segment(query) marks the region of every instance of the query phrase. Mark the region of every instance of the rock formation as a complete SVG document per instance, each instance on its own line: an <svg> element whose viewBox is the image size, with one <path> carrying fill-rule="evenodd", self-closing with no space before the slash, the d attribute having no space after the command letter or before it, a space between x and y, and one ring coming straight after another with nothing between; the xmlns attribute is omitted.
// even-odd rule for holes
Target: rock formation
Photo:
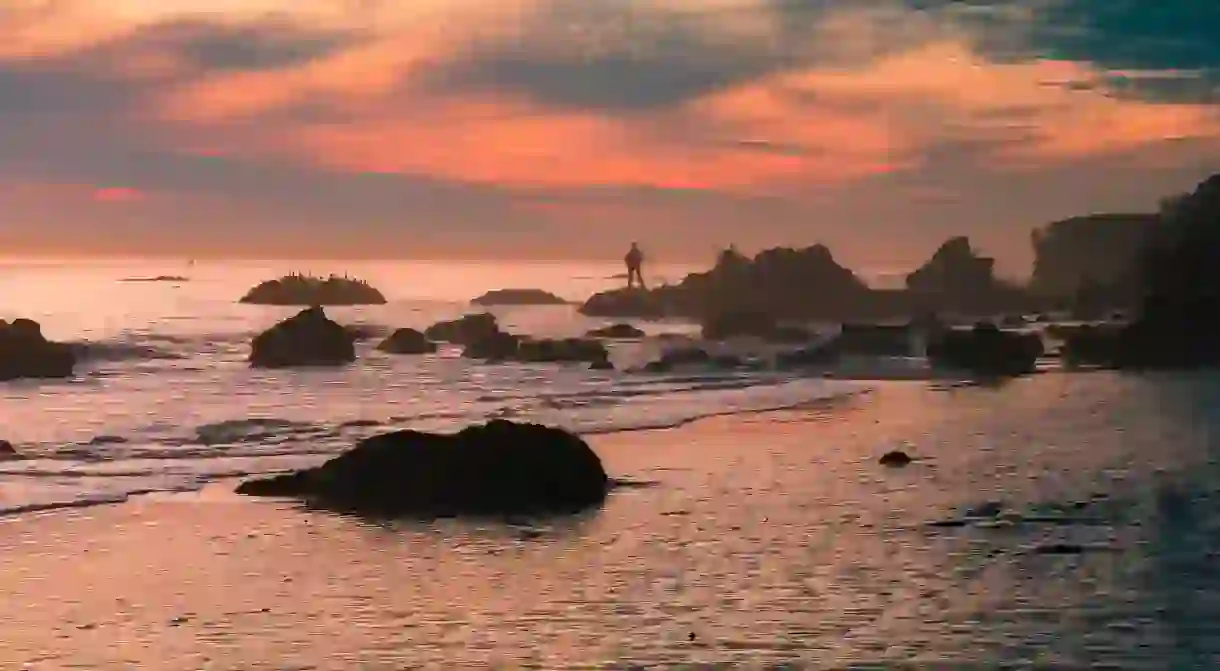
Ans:
<svg viewBox="0 0 1220 671"><path fill-rule="evenodd" d="M363 280L333 275L324 278L297 274L294 274L263 282L250 290L239 302L250 304L292 306L343 306L385 304L387 299L380 292Z"/></svg>
<svg viewBox="0 0 1220 671"><path fill-rule="evenodd" d="M1030 291L1043 296L1070 300L1084 292L1093 297L1101 291L1115 292L1106 302L1125 303L1138 300L1138 295L1132 295L1127 271L1138 259L1158 218L1154 213L1134 214L1097 214L1072 218L1052 223L1032 234L1035 259L1030 285Z"/></svg>
<svg viewBox="0 0 1220 671"><path fill-rule="evenodd" d="M567 301L555 295L540 289L501 289L488 292L472 300L472 304L482 306L544 305L567 305Z"/></svg>
<svg viewBox="0 0 1220 671"><path fill-rule="evenodd" d="M451 434L434 434L401 430L364 439L353 449L316 468L241 484L236 491L248 495L298 498L319 507L362 514L396 516L500 515L552 512L576 512L602 503L611 484L599 458L581 438L558 428L496 420Z"/></svg>
<svg viewBox="0 0 1220 671"><path fill-rule="evenodd" d="M40 324L30 319L18 318L10 323L0 319L0 381L28 378L67 378L73 375L77 358L72 345L47 340L42 333Z"/></svg>
<svg viewBox="0 0 1220 671"><path fill-rule="evenodd" d="M645 337L645 332L627 323L618 323L608 326L591 330L586 333L586 337L593 338L618 339L639 339Z"/></svg>
<svg viewBox="0 0 1220 671"><path fill-rule="evenodd" d="M254 338L249 359L251 367L272 368L346 365L356 360L354 338L347 328L329 319L321 307L312 307L278 323Z"/></svg>
<svg viewBox="0 0 1220 671"><path fill-rule="evenodd" d="M984 322L969 330L949 330L942 333L928 344L927 357L933 365L985 377L1004 377L1024 375L1035 371L1036 361L1044 354L1044 346L1039 335L1004 331L993 324Z"/></svg>
<svg viewBox="0 0 1220 671"><path fill-rule="evenodd" d="M501 332L496 317L488 313L463 315L460 319L439 322L427 328L424 333L429 340L436 342L445 342L462 345L466 345L492 337Z"/></svg>
<svg viewBox="0 0 1220 671"><path fill-rule="evenodd" d="M377 346L378 350L392 354L407 355L415 355L433 353L437 351L437 345L429 340L424 333L408 328L399 328Z"/></svg>

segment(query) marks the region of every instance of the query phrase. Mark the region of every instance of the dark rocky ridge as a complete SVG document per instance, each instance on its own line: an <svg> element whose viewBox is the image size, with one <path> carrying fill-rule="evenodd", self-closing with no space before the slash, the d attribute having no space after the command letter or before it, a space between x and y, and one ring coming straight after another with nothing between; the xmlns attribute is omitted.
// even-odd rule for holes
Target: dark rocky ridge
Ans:
<svg viewBox="0 0 1220 671"><path fill-rule="evenodd" d="M333 275L324 278L297 274L293 274L276 279L262 282L240 299L240 303L285 306L333 306L378 305L387 303L383 294L363 280Z"/></svg>
<svg viewBox="0 0 1220 671"><path fill-rule="evenodd" d="M451 434L434 434L402 430L362 440L355 448L313 469L242 483L236 492L248 495L298 498L318 507L372 515L405 516L496 515L551 512L564 513L576 512L602 503L611 484L599 458L583 439L558 428L496 420Z"/></svg>
<svg viewBox="0 0 1220 671"><path fill-rule="evenodd" d="M482 306L546 305L565 305L569 302L560 297L540 289L510 289L493 290L471 300L472 304Z"/></svg>
<svg viewBox="0 0 1220 671"><path fill-rule="evenodd" d="M278 323L254 338L249 359L251 366L261 368L278 368L346 365L356 360L355 338L349 329L329 319L321 307L308 308L289 318Z"/></svg>
<svg viewBox="0 0 1220 671"><path fill-rule="evenodd" d="M67 378L73 375L77 359L76 352L72 345L48 340L42 333L40 324L30 319L18 318L10 323L0 319L0 381L28 378Z"/></svg>

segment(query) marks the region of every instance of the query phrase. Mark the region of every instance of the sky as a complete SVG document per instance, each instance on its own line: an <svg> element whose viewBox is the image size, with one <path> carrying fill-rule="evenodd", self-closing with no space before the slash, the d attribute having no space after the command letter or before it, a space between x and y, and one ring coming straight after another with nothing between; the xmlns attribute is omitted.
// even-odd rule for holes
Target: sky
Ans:
<svg viewBox="0 0 1220 671"><path fill-rule="evenodd" d="M0 255L159 254L187 256L425 258L618 258L634 239L657 261L698 262L730 242L745 250L825 243L843 263L877 269L915 266L948 237L966 234L1007 273L1020 274L1030 265L1030 230L1056 219L1093 212L1147 210L1220 168L1220 44L1209 33L1220 21L1220 4L1195 0L168 0L4 0L0 5Z"/></svg>

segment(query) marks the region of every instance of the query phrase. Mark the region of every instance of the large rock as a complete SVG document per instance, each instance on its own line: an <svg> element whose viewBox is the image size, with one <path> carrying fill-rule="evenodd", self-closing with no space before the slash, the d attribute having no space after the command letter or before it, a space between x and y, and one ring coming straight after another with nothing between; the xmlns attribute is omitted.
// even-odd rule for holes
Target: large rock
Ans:
<svg viewBox="0 0 1220 671"><path fill-rule="evenodd" d="M619 323L591 330L586 333L586 337L593 338L618 339L639 339L645 337L645 332L638 328L630 324L624 323Z"/></svg>
<svg viewBox="0 0 1220 671"><path fill-rule="evenodd" d="M413 355L433 353L437 351L437 345L429 340L422 332L408 328L399 328L377 346L378 350L392 354L407 355Z"/></svg>
<svg viewBox="0 0 1220 671"><path fill-rule="evenodd" d="M472 300L471 304L485 306L543 305L564 305L568 303L565 299L540 289L501 289L488 292Z"/></svg>
<svg viewBox="0 0 1220 671"><path fill-rule="evenodd" d="M250 290L239 302L251 304L289 306L340 306L386 304L386 299L380 292L363 280L333 275L326 278L295 274L263 282Z"/></svg>
<svg viewBox="0 0 1220 671"><path fill-rule="evenodd" d="M949 330L928 344L927 355L933 365L989 377L996 376L1002 377L1023 375L1034 372L1038 358L1044 354L1044 346L1040 337L1035 334L1003 331L992 323L981 323L969 330Z"/></svg>
<svg viewBox="0 0 1220 671"><path fill-rule="evenodd" d="M490 362L514 361L518 359L518 352L522 338L516 335L498 331L488 334L467 344L463 351L463 356L467 358L481 359Z"/></svg>
<svg viewBox="0 0 1220 671"><path fill-rule="evenodd" d="M595 294L585 301L579 309L580 313L588 316L610 318L660 319L670 315L671 309L666 303L665 288L650 290L638 288L622 288ZM672 316L690 316L678 313Z"/></svg>
<svg viewBox="0 0 1220 671"><path fill-rule="evenodd" d="M601 368L609 359L608 349L597 339L577 338L565 338L563 339L524 339L519 344L517 354L518 360L529 362L584 362Z"/></svg>
<svg viewBox="0 0 1220 671"><path fill-rule="evenodd" d="M781 325L767 311L746 309L720 312L712 315L702 323L702 335L704 339L720 341L740 337L752 337L759 338L772 342L807 342L810 338L810 333L803 328Z"/></svg>
<svg viewBox="0 0 1220 671"><path fill-rule="evenodd" d="M355 339L347 328L329 319L320 306L307 309L275 325L254 338L249 360L252 367L272 368L346 365L356 360Z"/></svg>
<svg viewBox="0 0 1220 671"><path fill-rule="evenodd" d="M460 319L439 322L427 328L424 333L428 339L437 342L445 342L462 345L469 345L501 333L496 317L489 313L463 315Z"/></svg>
<svg viewBox="0 0 1220 671"><path fill-rule="evenodd" d="M317 468L240 484L238 494L299 498L319 507L375 515L415 515L427 517L453 515L495 515L546 512L574 512L601 504L611 484L599 458L581 438L557 428L497 420L449 435L402 430L365 439L354 448Z"/></svg>
<svg viewBox="0 0 1220 671"><path fill-rule="evenodd" d="M0 319L0 381L28 378L66 378L72 376L76 362L76 355L71 345L47 340L41 331L41 324L32 320L19 318L10 323Z"/></svg>
<svg viewBox="0 0 1220 671"><path fill-rule="evenodd" d="M17 452L13 446L9 441L0 439L0 462L18 460L22 458L21 454Z"/></svg>
<svg viewBox="0 0 1220 671"><path fill-rule="evenodd" d="M1104 299L1108 303L1126 303L1139 297L1132 294L1127 270L1136 262L1157 222L1155 213L1123 213L1119 214L1096 214L1076 217L1054 222L1034 232L1032 237L1035 259L1030 289L1043 296L1068 299L1085 295L1094 300ZM1099 288L1106 293L1100 296Z"/></svg>

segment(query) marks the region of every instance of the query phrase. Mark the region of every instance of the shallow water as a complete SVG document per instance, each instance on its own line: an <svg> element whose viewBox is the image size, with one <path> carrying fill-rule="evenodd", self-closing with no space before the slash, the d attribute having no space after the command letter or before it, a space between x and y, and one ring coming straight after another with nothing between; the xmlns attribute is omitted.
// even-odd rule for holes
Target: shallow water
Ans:
<svg viewBox="0 0 1220 671"><path fill-rule="evenodd" d="M1039 376L996 388L939 388L923 383L890 383L869 394L803 411L710 420L675 430L608 435L593 440L612 474L657 484L615 492L603 510L574 521L534 520L532 534L510 525L462 523L377 525L270 502L226 498L153 501L0 521L0 598L11 615L0 621L4 668L317 669L487 668L734 668L1087 669L1212 669L1220 662L1220 447L1215 442L1220 381L1206 376L1129 378L1099 373ZM918 458L906 469L883 469L877 455L899 447Z"/></svg>
<svg viewBox="0 0 1220 671"><path fill-rule="evenodd" d="M403 326L419 328L472 311L468 301L488 289L537 286L575 301L616 284L617 264L327 263L278 264L244 263L181 265L97 262L86 265L44 263L0 266L0 318L23 316L39 320L50 338L87 343L92 354L72 381L0 383L0 436L34 459L0 464L0 514L121 499L135 492L196 489L219 478L311 465L349 446L362 435L392 427L447 431L493 416L544 421L585 433L667 426L722 413L787 407L860 389L861 384L763 373L713 373L694 371L665 376L548 365L486 365L462 359L456 347L423 357L392 357L375 351L376 336L360 344L358 364L336 370L255 371L245 363L251 337L295 309L242 305L236 302L251 285L291 271L348 273L368 280L387 295L389 305L327 310L344 324L365 324L382 333ZM578 335L607 322L580 317L571 306L494 309L507 330L542 336ZM644 323L642 328L655 336L642 342L612 344L612 357L621 369L639 366L670 345L660 334L692 334L696 328L682 323ZM123 282L125 278L188 274L190 282ZM658 268L666 276L681 277L685 268Z"/></svg>

